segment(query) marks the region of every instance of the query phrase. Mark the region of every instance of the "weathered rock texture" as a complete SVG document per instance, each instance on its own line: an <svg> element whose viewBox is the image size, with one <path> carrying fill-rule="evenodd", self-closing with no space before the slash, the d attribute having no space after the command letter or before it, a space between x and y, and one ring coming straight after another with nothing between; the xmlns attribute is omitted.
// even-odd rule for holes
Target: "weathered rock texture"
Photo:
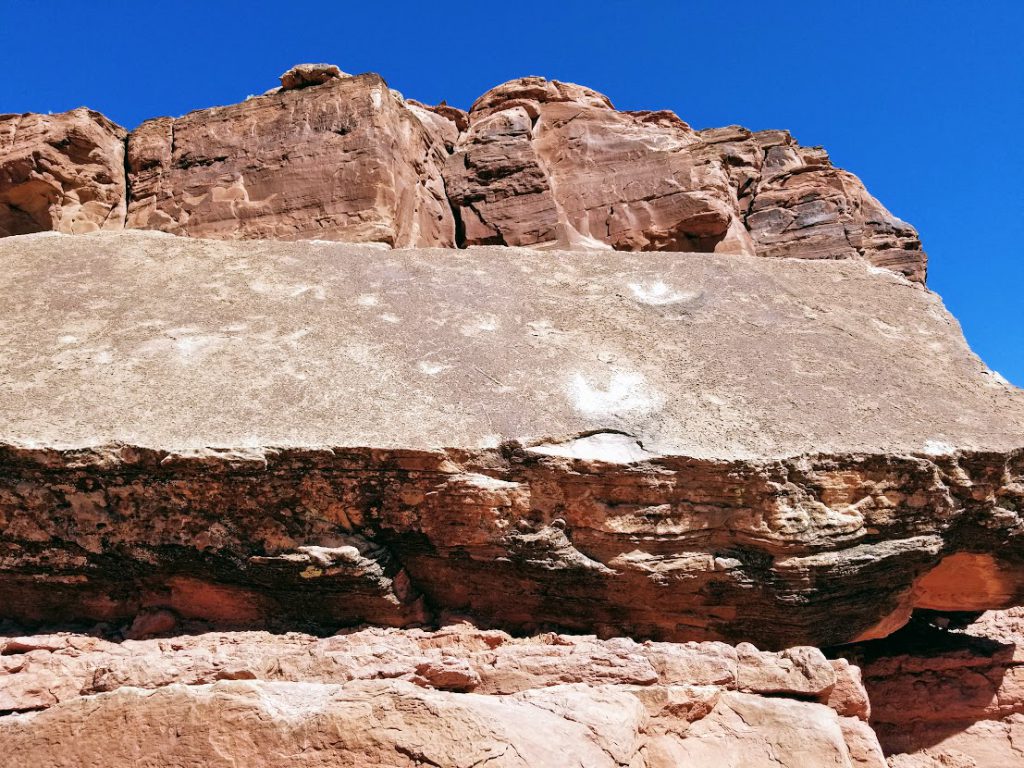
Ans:
<svg viewBox="0 0 1024 768"><path fill-rule="evenodd" d="M197 237L343 240L347 242L380 242L399 246L454 245L454 225L440 172L448 153L441 137L375 75L345 76L322 66L292 69L282 77L282 89L235 105L202 110L177 118L160 118L141 124L127 141L131 198L126 226Z"/></svg>
<svg viewBox="0 0 1024 768"><path fill-rule="evenodd" d="M864 665L864 681L872 701L871 722L894 768L995 768L1024 765L1024 609L1015 608L1008 611L987 613L964 629L940 629L918 620L888 639L842 650L842 654Z"/></svg>
<svg viewBox="0 0 1024 768"><path fill-rule="evenodd" d="M503 84L481 97L469 112L469 128L462 134L445 171L448 192L459 219L461 241L470 244L610 246L619 250L707 251L807 258L862 258L923 282L926 262L916 231L887 212L853 175L832 166L824 149L800 147L785 131L751 132L738 127L695 132L671 112L618 112L604 96L583 87L537 78L526 78Z"/></svg>
<svg viewBox="0 0 1024 768"><path fill-rule="evenodd" d="M464 243L517 245L597 243L623 250L721 251L752 252L750 241L740 227L728 237L735 218L729 181L721 162L693 151L702 144L696 134L671 113L624 113L614 110L606 97L584 87L527 77L498 87L481 97L469 112L470 121L446 167L446 181Z"/></svg>
<svg viewBox="0 0 1024 768"><path fill-rule="evenodd" d="M30 114L0 116L0 236L17 235L43 231L77 233L124 228L126 205L124 158L126 132L98 113L83 107L63 114L52 115Z"/></svg>
<svg viewBox="0 0 1024 768"><path fill-rule="evenodd" d="M698 132L701 138L723 161L734 188L740 216L754 243L754 251L761 256L835 259L863 257L874 265L899 272L914 280L925 281L926 259L916 230L887 211L879 201L870 195L857 177L832 165L826 151L820 147L800 147L786 131L766 131L754 133L737 126Z"/></svg>
<svg viewBox="0 0 1024 768"><path fill-rule="evenodd" d="M836 643L888 634L906 620L912 607L971 611L1012 605L1021 598L1024 396L984 369L934 295L864 265L681 254L551 253L505 248L390 252L329 244L221 243L125 232L72 238L32 237L0 241L0 301L3 307L0 433L0 612L21 622L123 620L159 607L217 626L319 628L366 622L404 626L455 612L520 632L552 627L663 639L753 640L766 647Z"/></svg>
<svg viewBox="0 0 1024 768"><path fill-rule="evenodd" d="M682 765L882 768L885 759L866 721L869 709L855 669L842 661L828 662L816 648L793 648L778 655L712 643L680 645L550 635L518 641L501 632L455 627L439 632L369 630L322 639L296 634L234 633L115 643L77 634L0 638L0 711L0 746L13 765L112 767L144 765L291 767L300 752L303 766L564 766L653 768Z"/></svg>
<svg viewBox="0 0 1024 768"><path fill-rule="evenodd" d="M0 121L0 207L0 235L52 230L74 232L125 226L124 203L128 201L127 227L209 238L320 239L411 246L495 244L551 248L610 248L629 251L694 251L821 259L860 258L923 283L927 264L915 229L891 215L852 174L833 167L823 149L800 147L786 131L750 132L739 127L694 131L670 111L617 112L607 97L583 86L531 77L510 81L480 96L468 114L445 104L433 108L401 97L374 74L351 76L328 64L303 64L281 75L281 87L239 104L146 121L127 138L128 186L122 168L124 132L98 115L81 110L52 118L38 115L4 117L18 141L5 146L4 123Z"/></svg>

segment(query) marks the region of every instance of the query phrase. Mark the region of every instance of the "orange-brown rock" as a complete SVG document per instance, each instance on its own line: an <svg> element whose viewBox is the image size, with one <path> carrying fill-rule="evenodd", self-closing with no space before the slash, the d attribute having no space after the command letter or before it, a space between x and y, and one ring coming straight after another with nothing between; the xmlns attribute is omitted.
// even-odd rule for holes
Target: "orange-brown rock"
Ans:
<svg viewBox="0 0 1024 768"><path fill-rule="evenodd" d="M79 233L124 227L126 207L124 156L125 131L98 113L82 107L65 113L53 115L32 114L0 115L0 237L45 231Z"/></svg>
<svg viewBox="0 0 1024 768"><path fill-rule="evenodd" d="M300 64L281 75L281 87L239 104L146 121L129 136L127 184L123 169L123 132L96 113L80 110L61 116L24 115L0 119L0 235L49 230L72 232L124 227L127 200L127 227L214 238L320 239L406 246L497 244L543 247L694 251L821 259L860 258L923 283L927 265L916 230L889 213L852 174L833 167L823 149L800 147L784 130L755 133L736 127L695 131L670 111L617 112L606 96L579 85L530 77L503 83L480 97L468 113L443 103L433 108L401 97L374 74L351 76L330 64Z"/></svg>
<svg viewBox="0 0 1024 768"><path fill-rule="evenodd" d="M916 281L925 282L926 259L916 230L887 211L881 203L870 195L857 177L832 165L826 151L820 147L800 147L786 131L766 131L754 133L738 126L700 131L700 137L723 161L734 186L739 213L759 255L773 257L818 258L864 258L873 265L897 271Z"/></svg>
<svg viewBox="0 0 1024 768"><path fill-rule="evenodd" d="M118 642L71 634L0 638L0 750L18 765L128 766L158 759L187 767L219 765L284 766L301 750L304 765L470 765L483 759L500 766L623 766L655 768L683 765L882 768L882 753L862 716L829 706L838 680L829 662L814 648L793 648L779 655L714 643L678 645L555 635L515 639L503 633L456 626L437 632L370 629L321 639L301 634L225 633Z"/></svg>
<svg viewBox="0 0 1024 768"><path fill-rule="evenodd" d="M580 86L532 77L506 82L480 97L470 111L468 128L463 132L445 171L448 193L458 217L461 243L575 247L612 247L618 250L708 251L819 259L862 258L923 283L927 263L915 230L889 213L852 174L833 167L823 149L801 147L784 131L751 132L739 127L694 131L671 112L618 112L604 95Z"/></svg>
<svg viewBox="0 0 1024 768"><path fill-rule="evenodd" d="M671 113L625 113L616 111L606 97L584 87L538 78L525 78L503 84L481 96L469 112L469 128L462 134L445 171L448 194L459 219L461 244L603 246L623 250L650 250L752 252L750 241L737 222L729 180L720 162L694 151L703 145L697 134Z"/></svg>
<svg viewBox="0 0 1024 768"><path fill-rule="evenodd" d="M197 237L343 240L347 242L380 242L398 246L453 245L454 225L440 172L448 153L442 140L375 74L348 76L321 65L307 65L285 73L280 90L235 105L202 110L181 117L149 120L134 131L127 143L131 199L126 226Z"/></svg>
<svg viewBox="0 0 1024 768"><path fill-rule="evenodd" d="M987 613L972 623L958 622L959 616L923 615L891 638L840 651L863 667L864 682L872 701L871 723L894 768L1007 768L1024 765L1024 608L1015 608L1005 611Z"/></svg>

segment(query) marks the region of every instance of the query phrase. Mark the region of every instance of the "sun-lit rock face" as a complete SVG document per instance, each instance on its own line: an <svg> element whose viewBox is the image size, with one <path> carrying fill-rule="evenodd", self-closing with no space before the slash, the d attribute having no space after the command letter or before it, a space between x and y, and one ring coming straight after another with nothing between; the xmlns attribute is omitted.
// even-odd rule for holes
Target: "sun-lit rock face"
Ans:
<svg viewBox="0 0 1024 768"><path fill-rule="evenodd" d="M55 115L25 114L0 115L0 237L46 231L80 233L109 229L123 229L127 200L125 184L124 151L125 131L95 111L81 108Z"/></svg>
<svg viewBox="0 0 1024 768"><path fill-rule="evenodd" d="M923 283L927 261L915 230L889 213L852 174L833 167L823 149L800 147L786 131L752 132L736 127L695 131L670 111L618 111L605 95L583 86L535 77L515 79L489 90L466 113L445 103L432 107L404 98L374 74L350 76L331 64L299 64L281 75L281 87L238 104L145 121L129 135L96 113L81 109L61 116L3 116L0 125L0 235L49 230L77 232L124 227L219 239L312 239L444 247L492 244L541 248L708 252L814 259L862 259Z"/></svg>
<svg viewBox="0 0 1024 768"><path fill-rule="evenodd" d="M526 767L573 765L648 768L686 764L810 768L821 765L882 768L882 753L866 722L866 709L849 706L850 697L865 699L854 668L828 660L814 648L795 648L776 654L716 643L677 645L554 635L517 640L501 632L454 626L438 632L370 630L320 639L306 635L252 632L205 634L162 640L112 642L89 636L69 634L0 638L0 708L12 714L0 718L0 744L13 764L128 767L155 760L189 766L293 766L296 746L302 744L303 765L336 766L492 765Z"/></svg>
<svg viewBox="0 0 1024 768"><path fill-rule="evenodd" d="M887 212L853 175L832 166L824 149L800 147L786 131L752 132L736 127L695 132L671 112L619 112L605 96L580 86L533 77L510 81L484 94L470 109L468 128L462 133L444 172L463 243L574 247L610 247L620 250L698 251L825 259L860 258L923 282L926 262L916 231Z"/></svg>
<svg viewBox="0 0 1024 768"><path fill-rule="evenodd" d="M446 610L523 633L553 628L667 640L752 640L764 647L836 643L886 635L906 622L912 608L975 610L1013 605L1024 593L1021 538L1024 394L999 381L972 355L936 297L899 277L852 262L779 261L734 255L552 252L507 248L390 251L325 243L225 243L145 232L0 240L0 301L5 314L0 465L0 616L26 622L129 621L143 610L163 608L222 627L327 628L363 622L399 626L432 622Z"/></svg>
<svg viewBox="0 0 1024 768"><path fill-rule="evenodd" d="M616 111L605 96L579 86L534 77L504 83L480 97L469 112L469 123L446 166L445 179L465 244L601 246L624 250L655 250L753 253L752 243L739 224L729 180L720 161L695 151L703 146L696 133L671 113L627 113Z"/></svg>
<svg viewBox="0 0 1024 768"><path fill-rule="evenodd" d="M197 111L179 118L160 118L143 123L128 139L128 163L131 198L126 226L136 229L154 229L180 235L234 239L268 238L288 240L315 239L385 243L397 246L454 245L454 225L440 173L447 154L443 141L417 118L377 75L345 76L313 65L286 72L280 91L248 99L240 104Z"/></svg>
<svg viewBox="0 0 1024 768"><path fill-rule="evenodd" d="M375 74L349 75L330 64L299 64L281 75L281 86L237 104L147 121L130 133L85 108L59 115L0 115L0 645L0 764L68 768L356 766L995 768L1024 765L1023 640L1024 567L1024 394L978 361L938 298L923 287L927 264L916 230L889 213L855 177L783 131L694 130L670 111L619 112L607 97L584 86L527 76L490 89L467 110L406 99Z"/></svg>
<svg viewBox="0 0 1024 768"><path fill-rule="evenodd" d="M821 259L863 258L875 266L899 272L913 280L923 282L926 274L926 261L916 229L889 213L856 176L832 165L825 148L817 147L800 147L786 131L751 132L737 126L698 132L710 151L721 158L734 187L738 209L758 256Z"/></svg>

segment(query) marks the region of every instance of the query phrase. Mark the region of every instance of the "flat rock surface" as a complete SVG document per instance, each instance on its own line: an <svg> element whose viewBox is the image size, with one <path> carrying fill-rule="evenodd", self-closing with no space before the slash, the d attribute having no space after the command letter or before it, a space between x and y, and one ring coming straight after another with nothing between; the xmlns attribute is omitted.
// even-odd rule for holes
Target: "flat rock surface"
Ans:
<svg viewBox="0 0 1024 768"><path fill-rule="evenodd" d="M709 458L755 458L843 452L942 454L956 449L1005 450L1024 445L1024 394L984 368L937 296L889 272L857 262L812 262L704 254L547 252L510 248L396 250L315 242L217 242L126 232L83 236L34 235L0 240L0 304L6 321L0 331L0 441L14 445L68 447L121 442L175 451L204 447L357 446L392 448L490 448L508 440L584 452L589 460L667 454ZM612 436L565 445L598 431Z"/></svg>

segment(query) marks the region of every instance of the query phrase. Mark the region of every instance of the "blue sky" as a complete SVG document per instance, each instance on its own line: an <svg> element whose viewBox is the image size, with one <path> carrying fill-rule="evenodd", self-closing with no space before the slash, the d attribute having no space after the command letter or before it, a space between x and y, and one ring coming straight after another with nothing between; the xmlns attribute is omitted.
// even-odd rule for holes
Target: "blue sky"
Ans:
<svg viewBox="0 0 1024 768"><path fill-rule="evenodd" d="M293 5L280 2L91 2L0 0L0 112L61 111L86 104L129 128L146 118L236 101L274 86L281 71L299 61L328 61L349 72L377 71L408 97L466 107L483 91L511 77L535 74L586 84L607 94L620 109L670 108L697 128L738 123L754 129L787 128L804 144L826 146L837 164L856 173L895 214L917 226L930 257L929 283L960 321L973 348L992 368L1024 387L1024 74L1024 4L1018 0L988 0L983 3L913 0L850 2L555 2L333 2Z"/></svg>

